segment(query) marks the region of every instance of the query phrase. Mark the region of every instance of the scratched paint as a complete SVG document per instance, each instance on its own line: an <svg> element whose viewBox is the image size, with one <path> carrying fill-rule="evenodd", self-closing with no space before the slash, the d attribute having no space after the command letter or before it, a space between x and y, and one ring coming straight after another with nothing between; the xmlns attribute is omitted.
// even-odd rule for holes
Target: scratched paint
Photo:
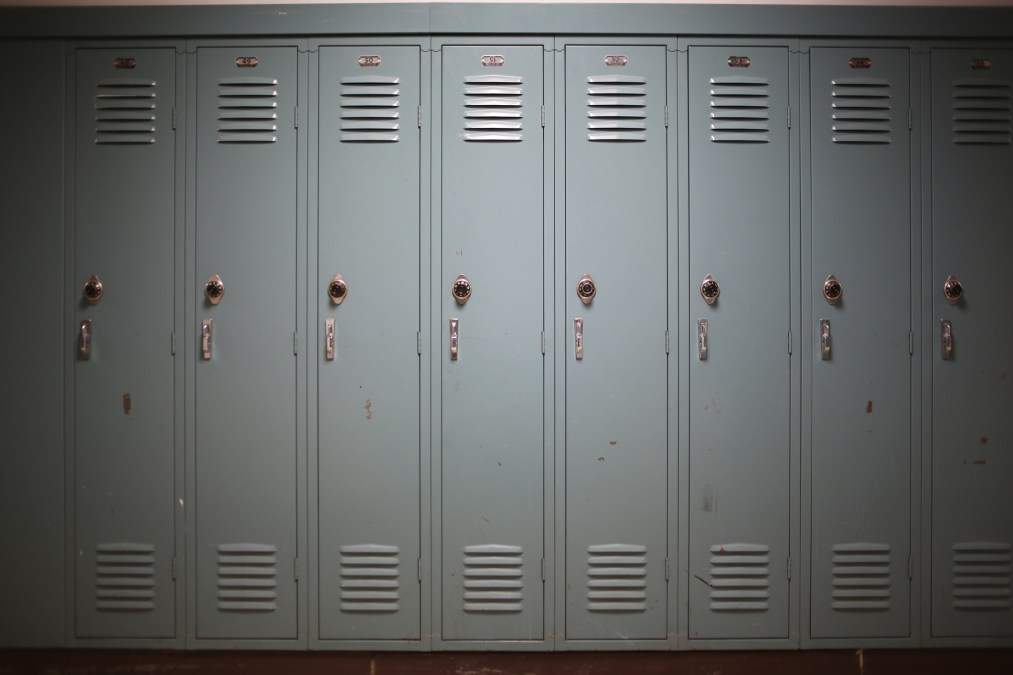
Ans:
<svg viewBox="0 0 1013 675"><path fill-rule="evenodd" d="M866 409L865 409L867 414L871 414L873 410L873 403L870 399L866 404Z"/></svg>
<svg viewBox="0 0 1013 675"><path fill-rule="evenodd" d="M132 405L131 396L129 393L125 393L122 398L123 411L125 415L130 416L132 409Z"/></svg>
<svg viewBox="0 0 1013 675"><path fill-rule="evenodd" d="M372 404L371 399L367 399L364 408L366 412L366 420L368 421L372 420L373 416L372 411Z"/></svg>

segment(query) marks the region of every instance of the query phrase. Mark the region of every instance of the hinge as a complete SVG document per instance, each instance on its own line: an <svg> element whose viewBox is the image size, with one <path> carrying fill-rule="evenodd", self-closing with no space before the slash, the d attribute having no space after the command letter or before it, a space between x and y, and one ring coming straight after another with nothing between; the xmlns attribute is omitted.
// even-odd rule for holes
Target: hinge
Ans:
<svg viewBox="0 0 1013 675"><path fill-rule="evenodd" d="M541 353L544 355L546 352L546 341L544 329L541 333Z"/></svg>
<svg viewBox="0 0 1013 675"><path fill-rule="evenodd" d="M171 119L172 129L176 131L177 125L177 112L176 108L173 108L172 111L171 115Z"/></svg>
<svg viewBox="0 0 1013 675"><path fill-rule="evenodd" d="M664 572L664 577L667 582L670 578L670 558L666 557L665 561Z"/></svg>
<svg viewBox="0 0 1013 675"><path fill-rule="evenodd" d="M298 333L294 331L293 336L293 351L295 355L299 355L299 346Z"/></svg>
<svg viewBox="0 0 1013 675"><path fill-rule="evenodd" d="M417 331L417 354L420 355L422 354L422 342L421 331Z"/></svg>
<svg viewBox="0 0 1013 675"><path fill-rule="evenodd" d="M170 336L170 346L171 354L174 355L176 354L177 346L177 341L175 332L173 331Z"/></svg>
<svg viewBox="0 0 1013 675"><path fill-rule="evenodd" d="M786 571L787 580L790 581L792 577L792 560L790 554L787 558Z"/></svg>
<svg viewBox="0 0 1013 675"><path fill-rule="evenodd" d="M670 337L670 331L666 330L665 335L665 353L670 355L670 348L671 344Z"/></svg>
<svg viewBox="0 0 1013 675"><path fill-rule="evenodd" d="M299 124L298 122L299 118L299 108L294 106L293 112L294 128L299 129Z"/></svg>
<svg viewBox="0 0 1013 675"><path fill-rule="evenodd" d="M914 339L913 332L909 330L909 339L908 344L909 350L909 354L913 356L914 350Z"/></svg>
<svg viewBox="0 0 1013 675"><path fill-rule="evenodd" d="M788 106L787 111L787 128L790 129L792 128L792 111L791 106Z"/></svg>
<svg viewBox="0 0 1013 675"><path fill-rule="evenodd" d="M417 124L418 128L422 129L422 107L420 104L417 108Z"/></svg>
<svg viewBox="0 0 1013 675"><path fill-rule="evenodd" d="M545 125L545 108L544 103L541 107L541 125L544 129Z"/></svg>
<svg viewBox="0 0 1013 675"><path fill-rule="evenodd" d="M788 354L792 356L793 350L793 336L792 331L789 331L788 336Z"/></svg>
<svg viewBox="0 0 1013 675"><path fill-rule="evenodd" d="M909 580L913 579L913 561L911 556L908 556L907 562L907 566L908 576Z"/></svg>
<svg viewBox="0 0 1013 675"><path fill-rule="evenodd" d="M178 572L178 558L173 557L171 561L171 576L172 580L176 580Z"/></svg>
<svg viewBox="0 0 1013 675"><path fill-rule="evenodd" d="M293 559L293 569L294 579L297 583L299 580L299 562L298 557Z"/></svg>
<svg viewBox="0 0 1013 675"><path fill-rule="evenodd" d="M669 127L669 108L667 104L666 103L664 110L664 125L666 128Z"/></svg>

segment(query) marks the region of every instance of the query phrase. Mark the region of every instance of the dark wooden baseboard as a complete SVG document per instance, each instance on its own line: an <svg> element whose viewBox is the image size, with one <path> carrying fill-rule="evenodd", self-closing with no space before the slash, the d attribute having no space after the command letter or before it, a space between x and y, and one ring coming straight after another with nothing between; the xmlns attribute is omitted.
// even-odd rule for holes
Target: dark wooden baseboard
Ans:
<svg viewBox="0 0 1013 675"><path fill-rule="evenodd" d="M0 675L98 675L109 672L119 675L170 675L175 673L223 675L276 675L290 673L300 675L908 675L1010 675L1013 671L1013 650L856 650L685 652L430 653L308 652L96 650L0 650Z"/></svg>

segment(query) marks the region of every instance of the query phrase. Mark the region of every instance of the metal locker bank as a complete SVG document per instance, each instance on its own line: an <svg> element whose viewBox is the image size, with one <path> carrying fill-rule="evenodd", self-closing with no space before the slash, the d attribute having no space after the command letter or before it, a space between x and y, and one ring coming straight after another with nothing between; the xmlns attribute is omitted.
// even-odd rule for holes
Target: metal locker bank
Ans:
<svg viewBox="0 0 1013 675"><path fill-rule="evenodd" d="M383 652L443 652L463 669L487 652L635 653L621 656L624 670L648 670L660 652L840 650L864 663L865 650L1013 649L1013 388L1006 272L1013 249L1013 7L760 6L604 3L347 3L207 6L0 8L0 54L10 66L9 99L0 109L0 252L10 283L0 347L7 356L0 428L0 513L6 516L0 570L0 672L9 650L170 650L184 658L220 652L349 652L319 661L391 668Z"/></svg>

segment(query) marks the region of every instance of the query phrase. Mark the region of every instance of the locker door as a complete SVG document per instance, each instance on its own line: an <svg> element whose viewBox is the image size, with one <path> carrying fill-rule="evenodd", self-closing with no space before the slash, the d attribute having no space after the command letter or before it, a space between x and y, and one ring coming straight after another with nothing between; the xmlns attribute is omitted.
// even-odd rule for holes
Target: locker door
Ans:
<svg viewBox="0 0 1013 675"><path fill-rule="evenodd" d="M543 101L543 50L542 46L497 46L491 47L447 46L442 49L442 245L441 249L442 479L442 632L444 639L531 640L543 637L543 590L540 571L543 554L543 359L541 351L543 320L543 145L540 112ZM457 289L462 305L451 291Z"/></svg>
<svg viewBox="0 0 1013 675"><path fill-rule="evenodd" d="M173 582L175 435L174 357L170 348L174 322L175 141L171 121L175 98L175 58L174 49L121 49L113 50L79 50L76 54L74 240L73 276L77 292L73 297L77 345L74 378L76 636L81 637L172 637L175 633L175 603Z"/></svg>
<svg viewBox="0 0 1013 675"><path fill-rule="evenodd" d="M933 251L931 286L933 332L932 371L932 631L934 636L1013 636L1013 608L1010 596L1013 530L1013 430L1009 421L1013 403L1013 355L1008 344L1013 327L1006 290L1008 255L1013 248L1010 214L1013 210L1011 108L1013 85L1013 50L934 50L932 56L932 197ZM952 350L948 354L943 335L946 326L952 338ZM943 290L951 274L962 293L951 283L950 299Z"/></svg>
<svg viewBox="0 0 1013 675"><path fill-rule="evenodd" d="M420 133L416 118L420 97L420 49L413 46L397 47L321 47L319 85L319 274L311 293L316 300L323 347L318 355L319 427L318 469L320 638L420 639L420 599L417 567L420 556L420 467L419 446L420 374L417 338L419 329Z"/></svg>
<svg viewBox="0 0 1013 675"><path fill-rule="evenodd" d="M196 445L197 637L202 638L294 638L297 630L297 600L293 569L296 555L296 360L293 345L296 322L296 182L297 138L292 117L296 103L297 49L285 47L199 48L197 55L196 308Z"/></svg>
<svg viewBox="0 0 1013 675"><path fill-rule="evenodd" d="M667 473L667 207L666 52L664 46L566 46L566 326L562 327L569 344L566 356L566 637L570 639L666 639ZM581 346L576 345L576 330L581 331Z"/></svg>
<svg viewBox="0 0 1013 675"><path fill-rule="evenodd" d="M909 352L910 314L910 199L909 58L907 49L813 48L811 52L812 254L808 280L813 293L808 334L813 344L812 391L811 636L816 637L898 637L910 634L910 587L907 575L910 546L911 357ZM828 327L829 351L821 349L821 326Z"/></svg>
<svg viewBox="0 0 1013 675"><path fill-rule="evenodd" d="M689 505L689 632L691 638L783 638L788 636L789 597L786 570L789 553L790 365L787 346L790 327L789 188L788 87L788 51L782 47L689 47L689 301L691 326L689 336Z"/></svg>

